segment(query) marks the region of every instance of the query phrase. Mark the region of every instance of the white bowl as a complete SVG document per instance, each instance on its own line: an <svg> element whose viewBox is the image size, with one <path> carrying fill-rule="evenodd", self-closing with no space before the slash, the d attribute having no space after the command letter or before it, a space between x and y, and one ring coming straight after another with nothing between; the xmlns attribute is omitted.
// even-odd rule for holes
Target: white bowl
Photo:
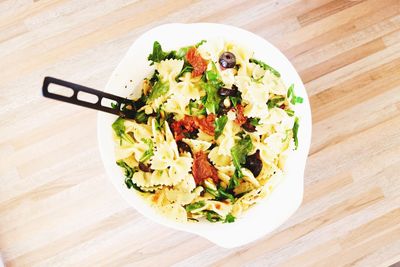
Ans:
<svg viewBox="0 0 400 267"><path fill-rule="evenodd" d="M275 229L290 217L300 206L303 196L303 175L311 138L311 115L309 101L303 84L295 69L288 60L278 49L262 38L248 31L228 25L205 23L198 23L194 24L165 24L147 31L134 42L125 56L112 74L106 86L106 92L127 97L152 70L147 59L148 54L152 51L153 42L158 40L165 51L196 43L203 39L223 38L246 46L255 52L254 57L265 61L280 72L283 80L286 85L294 84L295 92L304 99L304 104L296 105L295 110L300 118L300 125L298 134L299 146L289 157L286 164L285 179L267 197L250 209L233 223L180 223L169 220L160 215L137 195L134 190L128 190L124 183L124 177L120 168L115 164L114 147L111 124L117 117L103 113L98 113L98 137L101 156L110 180L126 201L142 214L150 219L163 225L202 236L221 247L230 248L240 246L262 237ZM135 97L141 95L138 88L134 93Z"/></svg>

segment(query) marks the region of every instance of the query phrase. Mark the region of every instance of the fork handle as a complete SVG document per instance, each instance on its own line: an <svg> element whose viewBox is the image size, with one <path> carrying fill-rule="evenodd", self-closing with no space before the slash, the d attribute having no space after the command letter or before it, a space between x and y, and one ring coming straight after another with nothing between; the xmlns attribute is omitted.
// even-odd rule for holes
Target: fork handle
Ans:
<svg viewBox="0 0 400 267"><path fill-rule="evenodd" d="M124 105L133 103L128 99L124 98L98 90L73 83L55 78L51 77L45 77L43 84L42 91L43 96L49 98L85 107L109 113L123 117L129 117L121 110ZM67 96L55 93L49 91L49 84L54 84L74 90L72 96ZM77 98L79 92L84 92L93 95L97 97L97 101L94 103ZM102 99L112 100L116 102L116 108L109 107L102 104ZM132 110L129 111L130 115L132 115Z"/></svg>

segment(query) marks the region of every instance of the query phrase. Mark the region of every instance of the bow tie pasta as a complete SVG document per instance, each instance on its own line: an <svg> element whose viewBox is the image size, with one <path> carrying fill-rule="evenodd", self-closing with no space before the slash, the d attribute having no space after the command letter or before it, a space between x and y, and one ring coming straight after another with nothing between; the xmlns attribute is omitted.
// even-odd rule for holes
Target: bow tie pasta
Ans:
<svg viewBox="0 0 400 267"><path fill-rule="evenodd" d="M180 222L196 222L203 221L232 223L248 209L270 193L284 177L284 165L288 156L298 145L297 132L300 123L293 108L295 104L302 102L302 98L295 95L293 85L288 87L283 82L278 71L261 60L254 58L254 53L246 47L219 39L205 41L172 51L164 51L158 42L154 42L153 51L147 58L154 69L153 74L143 80L142 93L140 98L132 99L132 103L120 108L133 110L135 115L130 119L119 117L113 124L116 162L124 172L126 186L139 194L162 215Z"/></svg>

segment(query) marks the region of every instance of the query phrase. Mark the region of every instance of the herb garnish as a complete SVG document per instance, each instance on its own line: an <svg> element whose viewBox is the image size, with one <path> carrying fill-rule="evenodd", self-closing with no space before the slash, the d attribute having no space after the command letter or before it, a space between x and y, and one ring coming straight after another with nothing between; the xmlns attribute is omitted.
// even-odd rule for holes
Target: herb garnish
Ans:
<svg viewBox="0 0 400 267"><path fill-rule="evenodd" d="M280 78L280 76L281 76L279 72L267 64L260 60L259 60L252 58L248 61L250 61L250 63L254 63L258 65L264 69L264 70L268 70L272 73L277 77Z"/></svg>
<svg viewBox="0 0 400 267"><path fill-rule="evenodd" d="M205 202L203 201L199 201L194 203L193 203L186 206L185 207L186 211L190 212L191 211L196 210L205 206Z"/></svg>
<svg viewBox="0 0 400 267"><path fill-rule="evenodd" d="M165 52L163 51L161 46L159 42L157 41L156 40L153 44L153 50L151 54L149 54L148 59L150 61L151 61L150 65L152 65L156 62L159 62L166 59L171 59L176 57L176 51L172 50L174 51Z"/></svg>
<svg viewBox="0 0 400 267"><path fill-rule="evenodd" d="M231 152L233 163L235 167L237 173L236 177L241 178L243 175L241 171L241 167L246 161L246 157L250 152L253 148L253 145L251 139L249 135L246 135L245 137L240 140L232 147Z"/></svg>
<svg viewBox="0 0 400 267"><path fill-rule="evenodd" d="M139 161L142 162L144 162L148 160L154 155L154 150L153 152L154 145L152 140L147 138L142 138L141 141L148 145L148 148L143 154Z"/></svg>
<svg viewBox="0 0 400 267"><path fill-rule="evenodd" d="M227 115L222 115L222 116L216 119L214 123L215 127L215 140L217 140L220 135L221 135L226 124L228 120L228 119Z"/></svg>
<svg viewBox="0 0 400 267"><path fill-rule="evenodd" d="M119 117L112 125L112 127L115 133L120 139L120 145L122 145L122 140L123 140L132 144L134 143L134 141L132 137L126 133L125 132L126 129L124 124L125 120L123 118Z"/></svg>
<svg viewBox="0 0 400 267"><path fill-rule="evenodd" d="M224 223L231 223L235 222L235 218L236 219L230 212L229 214L227 214L225 218Z"/></svg>
<svg viewBox="0 0 400 267"><path fill-rule="evenodd" d="M132 181L133 174L139 170L135 167L136 168L131 168L127 163L122 160L120 160L115 163L123 169L124 169L125 179L125 183L128 188L129 189L133 188L141 192L145 192L136 184Z"/></svg>
<svg viewBox="0 0 400 267"><path fill-rule="evenodd" d="M288 88L287 95L288 99L290 99L290 101L294 106L297 103L303 103L303 98L295 95L294 90L294 86L293 84Z"/></svg>
<svg viewBox="0 0 400 267"><path fill-rule="evenodd" d="M298 135L297 137L299 125L299 120L297 116L294 121L294 125L292 131L293 133L293 137L295 145L295 149L299 148L298 147Z"/></svg>
<svg viewBox="0 0 400 267"><path fill-rule="evenodd" d="M147 100L147 103L149 103L149 101L153 100L165 94L169 91L169 84L170 83L166 82L157 81L152 88Z"/></svg>

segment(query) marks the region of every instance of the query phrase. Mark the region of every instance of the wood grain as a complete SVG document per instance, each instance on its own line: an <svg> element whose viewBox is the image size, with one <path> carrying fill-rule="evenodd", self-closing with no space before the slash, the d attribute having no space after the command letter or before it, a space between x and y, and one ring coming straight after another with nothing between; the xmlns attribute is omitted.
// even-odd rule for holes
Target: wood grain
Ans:
<svg viewBox="0 0 400 267"><path fill-rule="evenodd" d="M0 187L0 253L7 266L307 266L388 266L400 260L400 0L343 0L223 1L69 0L7 0L0 2ZM47 75L59 77L96 88L103 88L109 76L131 44L141 33L159 24L171 22L191 23L204 21L231 24L254 32L270 41L285 53L300 73L309 94L313 117L313 138L305 176L305 194L303 204L293 217L273 233L253 243L234 249L222 249L199 237L160 226L144 218L124 202L109 183L100 159L96 141L96 114L90 111L44 99L39 94L43 77Z"/></svg>

